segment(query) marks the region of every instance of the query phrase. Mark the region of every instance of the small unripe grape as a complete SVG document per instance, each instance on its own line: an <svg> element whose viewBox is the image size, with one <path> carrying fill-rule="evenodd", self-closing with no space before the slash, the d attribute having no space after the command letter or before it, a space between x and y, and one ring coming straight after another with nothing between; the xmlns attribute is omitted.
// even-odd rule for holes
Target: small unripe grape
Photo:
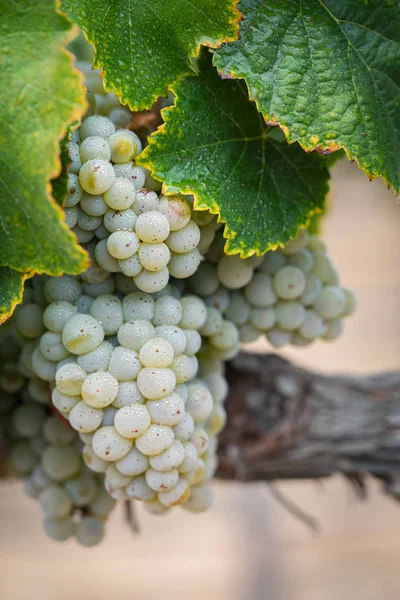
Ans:
<svg viewBox="0 0 400 600"><path fill-rule="evenodd" d="M153 423L160 425L174 426L182 420L185 409L185 405L180 395L173 393L162 400L148 401L146 405L151 417Z"/></svg>
<svg viewBox="0 0 400 600"><path fill-rule="evenodd" d="M32 368L36 375L45 381L49 381L50 382L54 380L56 373L56 364L46 359L41 352L38 346L34 351L32 355Z"/></svg>
<svg viewBox="0 0 400 600"><path fill-rule="evenodd" d="M80 201L83 195L83 191L79 181L78 175L69 172L68 177L68 194L64 202L64 208L69 208L77 205Z"/></svg>
<svg viewBox="0 0 400 600"><path fill-rule="evenodd" d="M206 306L201 299L191 295L188 295L181 298L182 314L182 318L179 324L181 327L189 329L200 329L205 323L207 316Z"/></svg>
<svg viewBox="0 0 400 600"><path fill-rule="evenodd" d="M148 409L142 404L135 403L135 404L128 405L123 407L118 410L115 416L114 425L119 434L128 439L133 439L145 433L151 424L151 418Z"/></svg>
<svg viewBox="0 0 400 600"><path fill-rule="evenodd" d="M155 192L148 189L140 189L137 193L135 199L133 207L137 215L150 211L154 211L158 210L159 200L158 196Z"/></svg>
<svg viewBox="0 0 400 600"><path fill-rule="evenodd" d="M70 363L58 368L56 375L56 384L57 388L60 392L69 396L79 396L81 393L82 385L86 377L86 372L79 366L75 363Z"/></svg>
<svg viewBox="0 0 400 600"><path fill-rule="evenodd" d="M182 504L186 502L190 495L190 491L189 484L183 479L179 479L177 483L174 488L165 492L159 492L158 497L159 501L165 506L169 507L178 505Z"/></svg>
<svg viewBox="0 0 400 600"><path fill-rule="evenodd" d="M124 177L132 181L137 191L142 189L144 185L146 176L145 168L144 170L141 166L137 166L132 162L127 162L129 163L117 164L114 165L114 170L116 177Z"/></svg>
<svg viewBox="0 0 400 600"><path fill-rule="evenodd" d="M67 479L78 473L81 465L79 450L71 446L64 447L48 446L44 451L41 458L41 465L45 473L54 480L59 482Z"/></svg>
<svg viewBox="0 0 400 600"><path fill-rule="evenodd" d="M116 468L123 474L127 476L136 476L141 474L145 472L149 464L149 460L147 456L146 456L135 447L133 447L122 459L118 460L115 464Z"/></svg>
<svg viewBox="0 0 400 600"><path fill-rule="evenodd" d="M202 512L206 510L212 506L214 502L214 496L212 488L209 484L200 484L191 487L190 495L188 499L183 505L183 509L184 508L193 512Z"/></svg>
<svg viewBox="0 0 400 600"><path fill-rule="evenodd" d="M62 338L60 334L48 331L41 336L39 344L40 350L43 356L49 360L58 362L65 359L69 354L68 350L64 346L62 342Z"/></svg>
<svg viewBox="0 0 400 600"><path fill-rule="evenodd" d="M193 418L195 422L204 421L211 413L213 406L213 399L211 394L207 387L201 384L193 383L188 386L188 400L186 404L186 409Z"/></svg>
<svg viewBox="0 0 400 600"><path fill-rule="evenodd" d="M194 221L190 220L184 227L175 232L171 232L166 241L168 246L172 252L180 254L189 252L197 247L200 239L200 228Z"/></svg>
<svg viewBox="0 0 400 600"><path fill-rule="evenodd" d="M15 318L18 331L27 338L34 339L38 337L45 329L42 319L43 315L43 311L36 303L28 303L19 308Z"/></svg>
<svg viewBox="0 0 400 600"><path fill-rule="evenodd" d="M172 489L177 483L179 478L179 474L177 469L171 469L170 471L160 472L154 469L150 468L145 472L145 477L146 481L150 488L157 492L163 492Z"/></svg>
<svg viewBox="0 0 400 600"><path fill-rule="evenodd" d="M345 295L341 289L335 286L325 286L322 290L314 303L314 309L319 315L325 319L334 319L340 316L345 309L346 303L346 299Z"/></svg>
<svg viewBox="0 0 400 600"><path fill-rule="evenodd" d="M149 271L159 271L165 267L169 263L171 255L170 251L167 245L163 243L154 244L142 243L139 249L139 258L143 267Z"/></svg>
<svg viewBox="0 0 400 600"><path fill-rule="evenodd" d="M154 300L151 295L139 291L128 294L122 301L124 320L127 322L134 321L138 319L151 321L154 313Z"/></svg>
<svg viewBox="0 0 400 600"><path fill-rule="evenodd" d="M129 381L137 378L138 375L141 368L141 364L138 355L134 350L122 347L123 346L117 346L112 353L108 368L110 373L119 381Z"/></svg>
<svg viewBox="0 0 400 600"><path fill-rule="evenodd" d="M43 490L39 498L40 506L46 517L59 518L67 517L70 513L72 509L72 504L68 495L60 486L52 485Z"/></svg>
<svg viewBox="0 0 400 600"><path fill-rule="evenodd" d="M148 485L146 481L144 476L139 476L134 478L133 482L126 488L126 493L129 498L135 498L142 501L147 502L155 497L155 492Z"/></svg>
<svg viewBox="0 0 400 600"><path fill-rule="evenodd" d="M164 325L156 327L155 331L156 335L166 340L170 343L173 348L175 357L181 354L185 351L187 342L186 337L184 331L180 327L168 325Z"/></svg>
<svg viewBox="0 0 400 600"><path fill-rule="evenodd" d="M139 240L135 233L131 231L118 231L111 234L107 241L107 248L110 254L115 258L120 259L124 259L128 258L137 252L139 248Z"/></svg>
<svg viewBox="0 0 400 600"><path fill-rule="evenodd" d="M90 547L98 544L103 539L104 535L104 525L101 520L90 517L83 517L77 526L75 532L75 536L78 542L82 545L86 547Z"/></svg>
<svg viewBox="0 0 400 600"><path fill-rule="evenodd" d="M77 431L84 433L94 432L101 424L103 417L103 411L100 409L94 408L90 406L84 401L79 401L72 409L69 414L69 421L72 427Z"/></svg>
<svg viewBox="0 0 400 600"><path fill-rule="evenodd" d="M309 240L309 235L306 229L300 229L298 235L292 240L287 243L282 249L282 253L287 256L295 254L305 248Z"/></svg>
<svg viewBox="0 0 400 600"><path fill-rule="evenodd" d="M109 210L107 204L106 204L102 195L96 195L84 194L81 200L80 205L83 210L89 215L97 217L103 216Z"/></svg>
<svg viewBox="0 0 400 600"><path fill-rule="evenodd" d="M302 325L306 316L306 312L303 306L297 302L289 301L287 302L278 302L275 309L277 324L283 329L288 330L292 330L296 329Z"/></svg>
<svg viewBox="0 0 400 600"><path fill-rule="evenodd" d="M125 259L118 260L118 264L121 270L124 275L130 278L134 277L139 274L143 270L143 266L139 258L139 255L137 253ZM137 289L136 285L132 280L133 289Z"/></svg>
<svg viewBox="0 0 400 600"><path fill-rule="evenodd" d="M299 334L303 337L307 339L314 339L323 336L326 330L326 326L323 320L317 313L312 310L308 310L306 313L305 318L299 330Z"/></svg>
<svg viewBox="0 0 400 600"><path fill-rule="evenodd" d="M119 382L119 386L118 393L115 399L112 403L114 407L119 408L130 404L137 403L142 404L146 401L143 396L140 392L136 381L126 381L124 382Z"/></svg>
<svg viewBox="0 0 400 600"><path fill-rule="evenodd" d="M137 215L132 208L129 208L125 210L118 210L108 209L104 216L103 222L105 227L107 231L112 233L123 230L132 230L134 227L137 219Z"/></svg>
<svg viewBox="0 0 400 600"><path fill-rule="evenodd" d="M184 459L184 446L179 440L175 440L170 447L160 454L150 457L150 465L158 471L164 472L179 467Z"/></svg>
<svg viewBox="0 0 400 600"><path fill-rule="evenodd" d="M176 439L180 440L181 442L185 442L190 440L193 434L194 430L194 422L193 417L189 414L185 412L181 420L178 424L173 427L174 434Z"/></svg>
<svg viewBox="0 0 400 600"><path fill-rule="evenodd" d="M266 336L269 342L275 347L280 348L290 343L291 341L291 332L287 331L283 331L279 329L272 329L266 332Z"/></svg>

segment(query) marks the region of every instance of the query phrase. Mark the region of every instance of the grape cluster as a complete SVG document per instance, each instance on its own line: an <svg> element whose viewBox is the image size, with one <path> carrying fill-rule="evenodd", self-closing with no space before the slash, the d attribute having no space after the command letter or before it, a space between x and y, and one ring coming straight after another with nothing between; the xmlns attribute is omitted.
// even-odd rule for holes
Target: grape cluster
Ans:
<svg viewBox="0 0 400 600"><path fill-rule="evenodd" d="M196 290L205 300L207 304L217 309L227 321L237 326L240 342L253 342L264 334L273 346L279 348L289 344L305 346L317 339L332 340L339 336L342 330L342 319L352 314L356 305L354 294L350 290L340 287L338 274L327 255L325 246L320 239L303 229L294 240L290 241L284 248L271 251L260 257L255 256L242 260L238 255L226 256L223 251L225 241L218 231L205 254L206 259L188 283L189 289Z"/></svg>
<svg viewBox="0 0 400 600"><path fill-rule="evenodd" d="M128 130L115 130L114 124L106 117L94 115L84 120L80 128L71 135L74 153L70 152L72 159L69 172L69 192L65 202L66 222L91 257L92 265L82 277L89 284L101 284L108 281L111 273L121 273L133 279L137 288L148 293L160 291L167 285L170 275L180 279L187 278L195 272L201 260L200 252L197 247L201 237L200 228L191 218L192 210L188 200L179 196L165 197L144 186L151 184L146 170L134 164L134 159L143 146L136 134Z"/></svg>
<svg viewBox="0 0 400 600"><path fill-rule="evenodd" d="M52 413L49 400L50 396L48 386L45 382L32 378L27 380L20 375L18 371L2 370L0 387L2 396L0 406L0 442L7 459L6 467L10 474L23 479L25 492L29 497L37 499L44 516L44 529L48 536L57 541L63 541L73 537L82 545L89 546L95 545L103 539L105 522L114 507L115 502L106 491L100 478L89 470L84 463L81 450L83 445L77 433L65 423L57 412ZM18 373L18 387L14 375ZM5 391L12 388L12 393Z"/></svg>

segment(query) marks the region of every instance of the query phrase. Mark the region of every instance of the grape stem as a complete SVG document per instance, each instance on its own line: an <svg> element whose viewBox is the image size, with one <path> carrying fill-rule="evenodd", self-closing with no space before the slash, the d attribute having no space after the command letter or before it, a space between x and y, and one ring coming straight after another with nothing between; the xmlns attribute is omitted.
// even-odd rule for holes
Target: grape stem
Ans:
<svg viewBox="0 0 400 600"><path fill-rule="evenodd" d="M220 437L218 478L233 479L248 482L293 479L321 479L337 473L343 474L352 484L359 497L366 494L366 475L370 474L383 482L383 490L400 500L400 372L386 373L368 377L326 376L304 370L275 355L241 354L228 364L226 375L229 382L230 392L225 404L228 414L227 424Z"/></svg>

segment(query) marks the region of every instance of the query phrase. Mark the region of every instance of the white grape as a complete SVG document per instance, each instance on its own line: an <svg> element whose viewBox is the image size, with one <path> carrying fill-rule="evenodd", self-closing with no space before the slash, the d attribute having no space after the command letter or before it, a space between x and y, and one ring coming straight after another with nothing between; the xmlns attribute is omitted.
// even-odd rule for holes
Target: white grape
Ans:
<svg viewBox="0 0 400 600"><path fill-rule="evenodd" d="M227 398L229 389L227 381L225 377L219 373L210 373L203 379L209 389L213 397L216 402L223 402Z"/></svg>
<svg viewBox="0 0 400 600"><path fill-rule="evenodd" d="M177 356L181 354L185 351L187 343L186 337L184 331L180 327L167 325L157 326L155 330L156 335L168 341L171 345L174 351L174 355Z"/></svg>
<svg viewBox="0 0 400 600"><path fill-rule="evenodd" d="M79 205L78 209L78 213L77 224L79 228L85 231L89 231L90 232L96 230L102 222L102 216L94 216L87 214Z"/></svg>
<svg viewBox="0 0 400 600"><path fill-rule="evenodd" d="M152 243L161 243L167 238L170 232L170 228L168 220L164 214L154 210L151 210L144 213L140 214L136 222L135 229L137 235L143 242Z"/></svg>
<svg viewBox="0 0 400 600"><path fill-rule="evenodd" d="M240 258L238 254L234 256L223 256L218 263L217 270L218 278L223 285L230 289L238 289L243 287L249 283L253 275L253 267L249 262Z"/></svg>
<svg viewBox="0 0 400 600"><path fill-rule="evenodd" d="M186 473L191 471L196 468L198 460L198 453L196 447L190 442L186 442L183 444L184 454L184 458L180 465L178 469L180 473Z"/></svg>
<svg viewBox="0 0 400 600"><path fill-rule="evenodd" d="M281 299L288 300L296 299L304 292L306 283L304 273L296 267L286 265L276 272L274 279L274 287L276 292Z"/></svg>
<svg viewBox="0 0 400 600"><path fill-rule="evenodd" d="M96 348L90 352L78 356L77 360L77 364L83 368L87 373L92 373L96 371L105 370L107 369L111 356L113 350L113 346L108 342L104 342Z"/></svg>
<svg viewBox="0 0 400 600"><path fill-rule="evenodd" d="M48 305L43 314L43 322L47 329L55 333L61 333L64 326L69 319L77 313L77 308L71 303L63 301L57 301ZM18 312L16 316L18 327ZM32 318L33 324L35 322ZM35 337L38 337L38 333Z"/></svg>
<svg viewBox="0 0 400 600"><path fill-rule="evenodd" d="M77 206L75 206L68 208L64 209L65 222L68 228L71 229L77 224L78 216L78 210Z"/></svg>
<svg viewBox="0 0 400 600"><path fill-rule="evenodd" d="M174 426L182 420L185 410L185 406L181 396L173 392L171 395L160 400L148 401L146 405L153 423L160 425Z"/></svg>
<svg viewBox="0 0 400 600"><path fill-rule="evenodd" d="M183 444L179 440L175 440L170 447L163 452L155 456L150 456L150 464L152 468L158 471L163 472L179 467L184 459L185 454Z"/></svg>
<svg viewBox="0 0 400 600"><path fill-rule="evenodd" d="M48 331L43 334L40 339L39 346L41 352L44 357L51 361L55 361L57 362L63 360L69 356L70 354L64 346L62 342L62 338L60 334Z"/></svg>
<svg viewBox="0 0 400 600"><path fill-rule="evenodd" d="M312 310L307 310L304 321L299 329L299 334L303 337L307 339L314 339L318 337L322 337L326 330L326 326L323 320L317 313Z"/></svg>
<svg viewBox="0 0 400 600"><path fill-rule="evenodd" d="M108 141L111 152L111 160L115 163L125 163L136 157L142 151L142 146L138 137L134 132L127 130L120 130L111 135Z"/></svg>
<svg viewBox="0 0 400 600"><path fill-rule="evenodd" d="M120 408L129 404L136 403L144 404L144 397L140 392L136 381L126 381L124 382L119 382L119 387L117 395L115 399L112 404L115 408Z"/></svg>
<svg viewBox="0 0 400 600"><path fill-rule="evenodd" d="M110 294L100 296L93 301L90 308L90 314L95 320L99 322L103 329L105 334L109 336L116 334L123 323L123 319L122 306L120 300L115 296Z"/></svg>
<svg viewBox="0 0 400 600"><path fill-rule="evenodd" d="M181 420L178 424L173 427L173 431L176 439L180 440L181 442L185 442L190 440L193 434L194 430L194 421L192 416L186 412L185 412Z"/></svg>
<svg viewBox="0 0 400 600"><path fill-rule="evenodd" d="M139 373L137 381L139 389L145 398L152 400L157 400L165 397L172 393L176 384L176 378L174 373L168 368L143 368Z"/></svg>
<svg viewBox="0 0 400 600"><path fill-rule="evenodd" d="M82 286L84 293L93 298L95 298L102 295L109 294L113 293L115 289L115 283L114 279L112 275L111 275L102 282L98 283L90 284L86 282L83 282Z"/></svg>
<svg viewBox="0 0 400 600"><path fill-rule="evenodd" d="M69 516L72 508L72 504L68 495L60 486L52 485L43 490L39 498L40 506L46 517L55 518L61 518Z"/></svg>
<svg viewBox="0 0 400 600"><path fill-rule="evenodd" d="M44 290L46 298L50 303L58 301L66 301L72 303L74 303L77 298L81 293L81 287L80 283L76 278L66 275L59 277L52 277L47 280L44 287Z"/></svg>
<svg viewBox="0 0 400 600"><path fill-rule="evenodd" d="M199 426L196 426L191 437L191 441L196 448L200 457L208 450L209 446L209 436L206 430Z"/></svg>
<svg viewBox="0 0 400 600"><path fill-rule="evenodd" d="M94 431L101 425L103 417L103 411L100 409L94 408L90 406L84 401L79 401L72 409L69 414L69 421L72 427L77 431L84 433L89 433Z"/></svg>
<svg viewBox="0 0 400 600"><path fill-rule="evenodd" d="M217 274L216 266L208 261L203 261L198 267L195 273L193 274L188 282L188 286L191 292L204 297L210 296L216 292L219 286L219 280Z"/></svg>
<svg viewBox="0 0 400 600"><path fill-rule="evenodd" d="M207 317L205 322L200 329L201 335L208 337L217 334L221 330L223 323L223 318L219 310L213 307L207 307Z"/></svg>
<svg viewBox="0 0 400 600"><path fill-rule="evenodd" d="M80 507L84 507L91 502L95 498L97 491L97 484L92 474L88 473L84 473L66 482L64 487L69 496L72 500L74 505Z"/></svg>
<svg viewBox="0 0 400 600"><path fill-rule="evenodd" d="M115 126L123 128L127 126L131 120L132 116L129 110L123 107L112 108L108 114L108 118L112 121Z"/></svg>
<svg viewBox="0 0 400 600"><path fill-rule="evenodd" d="M171 427L156 425L152 424L149 428L146 433L136 438L136 446L139 450L139 451L148 456L154 456L160 454L170 447L174 440L174 433Z"/></svg>
<svg viewBox="0 0 400 600"><path fill-rule="evenodd" d="M112 374L106 371L101 371L89 374L83 383L81 390L81 393L84 400L88 405L94 408L104 408L113 402L117 396L118 388L118 381Z"/></svg>
<svg viewBox="0 0 400 600"><path fill-rule="evenodd" d="M137 319L151 321L154 313L154 301L151 295L139 291L137 292L133 292L124 297L122 302L124 318L125 322L134 321Z"/></svg>
<svg viewBox="0 0 400 600"><path fill-rule="evenodd" d="M56 373L56 364L46 359L41 352L38 346L34 351L32 355L32 367L36 375L45 381L50 382L54 380Z"/></svg>
<svg viewBox="0 0 400 600"><path fill-rule="evenodd" d="M43 315L43 311L36 303L29 303L20 307L16 314L16 326L19 332L27 338L34 339L38 337L44 330L42 319Z"/></svg>
<svg viewBox="0 0 400 600"><path fill-rule="evenodd" d="M141 474L145 472L149 465L149 459L134 446L124 457L115 463L117 469L123 474L127 476L136 476Z"/></svg>
<svg viewBox="0 0 400 600"><path fill-rule="evenodd" d="M55 388L52 393L52 402L55 407L62 413L68 415L74 406L81 400L81 396L71 396L64 394L57 388Z"/></svg>
<svg viewBox="0 0 400 600"><path fill-rule="evenodd" d="M129 498L135 498L147 502L155 497L155 492L148 485L146 481L144 476L139 476L134 478L133 482L126 488L126 492Z"/></svg>
<svg viewBox="0 0 400 600"><path fill-rule="evenodd" d="M147 342L154 336L155 330L153 326L148 320L136 319L131 322L126 323L121 326L118 331L118 341L123 347L139 351L143 345Z"/></svg>
<svg viewBox="0 0 400 600"><path fill-rule="evenodd" d="M87 118L83 121L79 130L80 138L83 142L87 137L99 136L107 138L115 132L115 127L111 121L105 117L97 115L94 115Z"/></svg>
<svg viewBox="0 0 400 600"><path fill-rule="evenodd" d="M69 396L79 396L81 393L82 385L86 376L86 372L79 366L75 363L70 363L58 368L56 375L56 386L59 391Z"/></svg>
<svg viewBox="0 0 400 600"><path fill-rule="evenodd" d="M108 209L104 216L103 222L105 227L107 231L112 233L123 230L131 230L134 228L137 218L136 212L130 208L124 210L118 210Z"/></svg>
<svg viewBox="0 0 400 600"><path fill-rule="evenodd" d="M125 348L121 346L117 346L113 351L111 357L108 368L110 373L119 381L127 381L136 379L140 371L141 367L138 355L134 350Z"/></svg>
<svg viewBox="0 0 400 600"><path fill-rule="evenodd" d="M103 460L99 457L97 455L94 451L91 445L85 445L82 451L82 455L85 465L93 471L97 473L104 473L108 467L109 463Z"/></svg>
<svg viewBox="0 0 400 600"><path fill-rule="evenodd" d="M146 481L150 488L157 492L163 492L172 489L177 483L179 478L179 474L177 469L172 469L169 471L160 472L154 469L150 468L145 472L145 477Z"/></svg>
<svg viewBox="0 0 400 600"><path fill-rule="evenodd" d="M169 271L167 267L165 267L160 270L156 272L143 269L138 275L134 277L134 281L138 288L143 291L147 293L152 293L157 292L161 290L168 284L169 278Z"/></svg>
<svg viewBox="0 0 400 600"><path fill-rule="evenodd" d="M109 210L107 204L106 204L102 195L96 195L84 194L80 202L81 208L89 215L96 217L100 217L106 214L107 211Z"/></svg>
<svg viewBox="0 0 400 600"><path fill-rule="evenodd" d="M113 257L110 253L108 249L108 241L109 240L105 239L98 242L95 249L95 253L96 259L99 265L106 271L111 273L120 271L120 268L117 259Z"/></svg>
<svg viewBox="0 0 400 600"><path fill-rule="evenodd" d="M265 331L275 326L276 320L276 313L275 308L271 307L269 308L252 308L250 315L250 324L257 329L261 331Z"/></svg>
<svg viewBox="0 0 400 600"><path fill-rule="evenodd" d="M193 359L198 360L194 357L190 357L185 355L180 355L175 358L170 366L175 375L177 384L181 384L186 382L194 377L197 371L197 363L193 364Z"/></svg>
<svg viewBox="0 0 400 600"><path fill-rule="evenodd" d="M154 306L153 324L156 326L169 325L177 325L180 321L182 317L182 307L179 299L169 295L165 295L157 299Z"/></svg>
<svg viewBox="0 0 400 600"><path fill-rule="evenodd" d="M90 547L96 545L103 539L104 535L104 525L101 520L90 517L83 517L76 527L75 534L77 541L82 545L86 547Z"/></svg>
<svg viewBox="0 0 400 600"><path fill-rule="evenodd" d="M306 229L300 229L296 237L288 242L282 249L282 253L287 256L295 254L305 248L309 240L309 235Z"/></svg>
<svg viewBox="0 0 400 600"><path fill-rule="evenodd" d="M95 454L104 461L113 462L121 459L130 451L133 441L121 436L117 431L114 426L105 426L100 428L95 432L92 443Z"/></svg>
<svg viewBox="0 0 400 600"><path fill-rule="evenodd" d="M188 386L188 400L186 404L186 409L190 414L195 422L204 421L211 413L213 406L213 399L211 394L207 387L201 384L193 383Z"/></svg>
<svg viewBox="0 0 400 600"><path fill-rule="evenodd" d="M169 507L177 505L182 504L187 500L190 494L190 490L189 485L185 480L180 478L177 483L172 489L158 494L158 499L164 506Z"/></svg>
<svg viewBox="0 0 400 600"><path fill-rule="evenodd" d="M215 405L207 421L207 430L214 435L218 435L222 431L225 426L227 419L227 415L224 407L220 405Z"/></svg>
<svg viewBox="0 0 400 600"><path fill-rule="evenodd" d="M306 285L303 293L300 298L300 300L304 306L311 306L314 302L318 296L322 289L322 283L320 279L316 275L312 273L306 273Z"/></svg>
<svg viewBox="0 0 400 600"><path fill-rule="evenodd" d="M66 423L59 418L59 416L51 416L46 419L43 425L43 437L49 444L58 446L67 445L73 443L76 438L76 435Z"/></svg>
<svg viewBox="0 0 400 600"><path fill-rule="evenodd" d="M200 329L205 323L207 316L207 311L205 303L201 299L191 295L187 295L180 299L182 310L182 318L179 324L181 327L189 329Z"/></svg>
<svg viewBox="0 0 400 600"><path fill-rule="evenodd" d="M252 279L244 290L244 295L247 301L254 307L263 308L273 305L277 299L273 286L272 280L266 273L255 273Z"/></svg>
<svg viewBox="0 0 400 600"><path fill-rule="evenodd" d="M67 517L68 518L46 518L43 522L43 526L44 530L48 537L56 541L64 541L70 538L74 534L75 530L75 525L71 518Z"/></svg>
<svg viewBox="0 0 400 600"><path fill-rule="evenodd" d="M317 252L313 254L314 263L312 268L312 272L324 283L329 283L331 278L334 274L334 270L331 262L325 253Z"/></svg>
<svg viewBox="0 0 400 600"><path fill-rule="evenodd" d="M335 286L326 286L321 291L314 303L314 309L323 319L334 319L340 316L344 311L346 304L346 299L345 295L341 289Z"/></svg>
<svg viewBox="0 0 400 600"><path fill-rule="evenodd" d="M108 231L105 226L104 223L104 219L103 222L95 231L95 234L96 238L100 240L105 239L108 237Z"/></svg>
<svg viewBox="0 0 400 600"><path fill-rule="evenodd" d="M341 333L343 328L343 324L341 320L342 319L334 319L327 322L324 334L322 337L322 339L329 341L337 338Z"/></svg>
<svg viewBox="0 0 400 600"><path fill-rule="evenodd" d="M174 277L178 279L182 279L187 278L193 275L196 271L199 265L201 260L201 256L199 251L197 248L193 250L184 254L177 254L173 253L170 261L168 267L170 274Z"/></svg>
<svg viewBox="0 0 400 600"><path fill-rule="evenodd" d="M113 184L115 176L112 166L109 162L99 159L94 159L86 162L82 167L79 174L79 182L81 186L88 194L97 195L105 193Z"/></svg>
<svg viewBox="0 0 400 600"><path fill-rule="evenodd" d="M311 252L305 248L288 257L288 264L295 266L301 269L305 273L309 272L313 265L314 260Z"/></svg>
<svg viewBox="0 0 400 600"><path fill-rule="evenodd" d="M148 189L140 189L137 193L135 199L134 205L134 209L137 215L150 211L157 211L159 204L159 199L156 193Z"/></svg>
<svg viewBox="0 0 400 600"><path fill-rule="evenodd" d="M32 437L40 432L45 417L45 413L42 407L38 406L35 404L26 404L20 406L13 412L12 419L13 426L18 434L22 437Z"/></svg>
<svg viewBox="0 0 400 600"><path fill-rule="evenodd" d="M296 329L302 325L306 316L306 312L304 308L300 303L292 301L286 302L278 302L275 308L275 311L277 323L282 329L288 330L292 330Z"/></svg>
<svg viewBox="0 0 400 600"><path fill-rule="evenodd" d="M136 193L135 187L132 181L125 178L117 177L107 189L104 193L104 199L106 203L111 209L123 211L131 207L134 201Z"/></svg>
<svg viewBox="0 0 400 600"><path fill-rule="evenodd" d="M75 225L75 226L72 230L72 231L76 236L78 243L82 245L82 244L86 244L88 243L94 238L95 232L82 229L82 228L77 225Z"/></svg>
<svg viewBox="0 0 400 600"><path fill-rule="evenodd" d="M114 170L116 177L124 177L130 179L134 184L137 191L142 189L144 186L146 175L145 171L141 166L137 166L132 162L128 162L121 164L114 164Z"/></svg>
<svg viewBox="0 0 400 600"><path fill-rule="evenodd" d="M68 154L70 161L69 170L68 168L69 173L78 174L82 164L80 156L80 146L79 142L71 140L67 144L67 148Z"/></svg>
<svg viewBox="0 0 400 600"><path fill-rule="evenodd" d="M180 254L189 252L196 248L200 239L200 228L194 221L190 220L185 226L177 231L171 232L166 241L168 246L172 252Z"/></svg>
<svg viewBox="0 0 400 600"><path fill-rule="evenodd" d="M64 346L73 354L79 355L84 354L96 348L103 342L104 336L104 332L102 327L98 321L91 316L78 314L70 318L64 327L62 333L62 338Z"/></svg>
<svg viewBox="0 0 400 600"><path fill-rule="evenodd" d="M135 233L131 231L118 231L111 234L107 241L107 248L110 254L115 258L120 259L124 259L128 258L137 252L139 248L139 240Z"/></svg>
<svg viewBox="0 0 400 600"><path fill-rule="evenodd" d="M69 172L68 177L68 193L66 198L64 202L64 208L69 208L77 205L80 201L83 195L83 191L79 181L78 175Z"/></svg>
<svg viewBox="0 0 400 600"><path fill-rule="evenodd" d="M151 424L151 418L148 409L142 404L135 403L121 408L117 412L115 418L114 425L119 434L129 439L133 439L145 433Z"/></svg>
<svg viewBox="0 0 400 600"><path fill-rule="evenodd" d="M345 297L345 306L344 310L341 315L341 316L345 317L349 316L354 313L355 310L357 305L356 297L352 291L348 289L341 288L341 290Z"/></svg>
<svg viewBox="0 0 400 600"><path fill-rule="evenodd" d="M283 347L291 342L291 332L287 331L283 331L280 329L275 328L267 331L266 336L268 340L274 347L279 348Z"/></svg>
<svg viewBox="0 0 400 600"><path fill-rule="evenodd" d="M118 260L118 264L123 274L129 277L134 277L142 271L143 267L138 254L135 254L125 259ZM138 287L132 282L134 290Z"/></svg>
<svg viewBox="0 0 400 600"><path fill-rule="evenodd" d="M139 260L143 267L149 271L159 271L165 267L170 260L171 254L167 245L163 242L155 244L141 243L139 250Z"/></svg>
<svg viewBox="0 0 400 600"><path fill-rule="evenodd" d="M181 230L189 223L191 216L191 208L189 202L185 198L178 196L172 196L168 197L161 196L159 201L158 210L166 216L169 222L171 232Z"/></svg>
<svg viewBox="0 0 400 600"><path fill-rule="evenodd" d="M174 350L169 342L161 337L154 337L145 343L141 349L139 355L140 360L143 365L151 368L155 367L160 368L168 367L172 362L174 358Z"/></svg>
<svg viewBox="0 0 400 600"><path fill-rule="evenodd" d="M44 471L49 477L58 482L68 479L78 472L81 464L79 451L73 447L69 446L65 447L49 446L44 451L41 458L41 464Z"/></svg>
<svg viewBox="0 0 400 600"><path fill-rule="evenodd" d="M186 341L185 354L189 356L193 356L197 354L200 349L202 341L201 336L199 332L195 330L191 330L187 329L188 330L184 330L185 338L186 336Z"/></svg>
<svg viewBox="0 0 400 600"><path fill-rule="evenodd" d="M79 153L82 164L90 160L101 159L106 161L110 161L110 148L108 144L107 140L100 136L91 136L84 139L79 148Z"/></svg>
<svg viewBox="0 0 400 600"><path fill-rule="evenodd" d="M109 485L115 488L122 488L130 484L132 480L132 477L123 474L116 468L115 464L110 464L106 471L106 480Z"/></svg>

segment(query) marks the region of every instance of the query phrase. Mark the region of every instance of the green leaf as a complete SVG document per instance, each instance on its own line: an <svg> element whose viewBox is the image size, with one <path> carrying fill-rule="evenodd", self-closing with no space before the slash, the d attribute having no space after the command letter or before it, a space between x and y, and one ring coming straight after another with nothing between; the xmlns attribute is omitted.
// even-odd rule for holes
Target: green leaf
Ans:
<svg viewBox="0 0 400 600"><path fill-rule="evenodd" d="M166 124L149 137L149 144L137 161L151 170L154 177L164 181L163 189L166 194L179 192L195 195L196 206L219 214L222 221L226 223L225 235L228 239L226 251L233 254L240 252L243 257L256 253L260 254L294 237L301 226L307 226L312 213L323 209L329 175L322 158L318 154L306 155L297 144L291 145L274 140L254 104L249 101L244 84L238 81L222 81L212 67L210 57L205 55L199 63L202 73L178 83L174 89L177 96L174 106L161 111Z"/></svg>
<svg viewBox="0 0 400 600"><path fill-rule="evenodd" d="M21 273L7 267L0 267L0 324L4 322L12 313L16 305L22 301L24 282L30 275L28 274Z"/></svg>
<svg viewBox="0 0 400 600"><path fill-rule="evenodd" d="M215 48L223 42L236 39L238 30L237 21L240 15L235 8L237 0L151 0L147 1L139 0L107 0L61 0L61 7L84 31L88 39L96 49L95 66L104 69L105 89L114 91L120 97L123 104L128 104L132 110L149 109L158 96L167 94L169 86L184 76L193 73L191 58L198 55L201 43Z"/></svg>
<svg viewBox="0 0 400 600"><path fill-rule="evenodd" d="M3 3L0 32L0 83L1 95L0 118L0 264L24 272L31 270L56 275L81 272L87 264L86 254L76 242L76 238L66 227L62 210L50 196L50 179L60 172L59 142L65 134L69 123L80 118L85 108L84 93L80 75L73 69L71 58L62 48L70 35L70 26L65 18L56 13L53 0L13 0L8 3Z"/></svg>
<svg viewBox="0 0 400 600"><path fill-rule="evenodd" d="M244 16L238 41L220 48L215 54L214 63L224 77L245 78L251 99L255 100L266 120L280 124L290 142L298 141L304 149L330 153L343 146L349 159L355 159L370 178L381 177L398 191L400 186L400 4L397 0L269 0L242 0L238 6Z"/></svg>

